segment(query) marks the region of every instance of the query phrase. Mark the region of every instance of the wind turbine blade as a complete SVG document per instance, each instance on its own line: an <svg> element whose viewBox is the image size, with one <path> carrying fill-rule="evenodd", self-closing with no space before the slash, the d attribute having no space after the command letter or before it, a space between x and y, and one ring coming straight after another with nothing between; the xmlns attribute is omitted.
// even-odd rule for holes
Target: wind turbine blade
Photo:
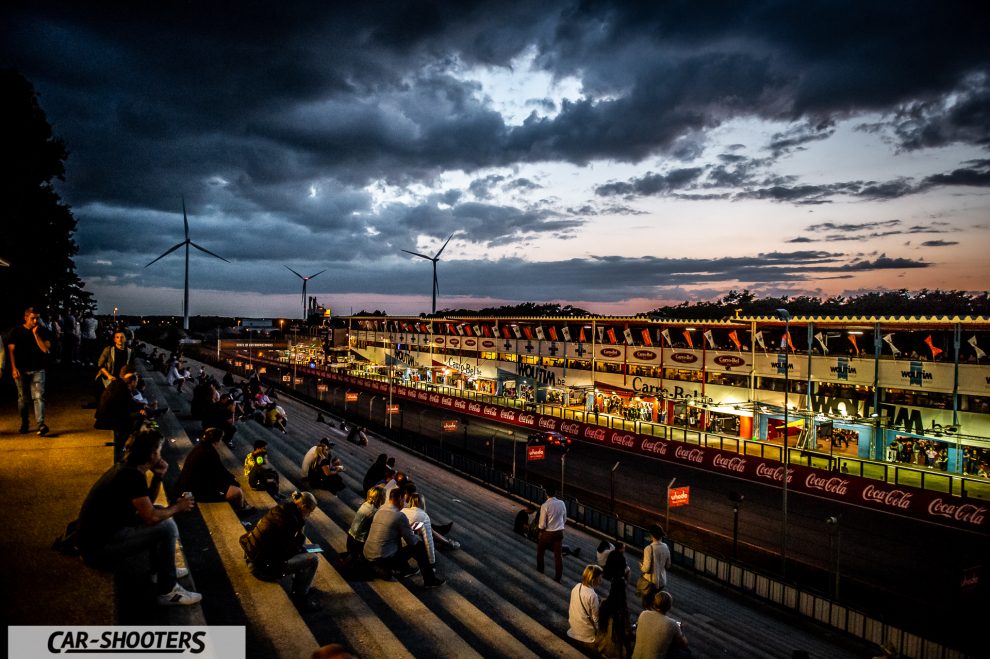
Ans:
<svg viewBox="0 0 990 659"><path fill-rule="evenodd" d="M168 250L152 261L148 263L145 267L149 266L173 252L186 244L185 240L184 242L179 243L172 247Z"/></svg>
<svg viewBox="0 0 990 659"><path fill-rule="evenodd" d="M439 258L441 254L449 243L453 236L453 234L451 234L448 238L447 240L441 248L436 254L436 255L432 258L437 259Z"/></svg>
<svg viewBox="0 0 990 659"><path fill-rule="evenodd" d="M403 249L401 251L432 261L433 259L434 258L422 254Z"/></svg>
<svg viewBox="0 0 990 659"><path fill-rule="evenodd" d="M205 253L215 257L228 263L231 263L228 260L206 249L191 241L189 241L189 244L196 248Z"/></svg>
<svg viewBox="0 0 990 659"><path fill-rule="evenodd" d="M304 277L300 274L287 266L283 266L298 277L304 280L305 280L305 277Z"/></svg>
<svg viewBox="0 0 990 659"><path fill-rule="evenodd" d="M184 227L185 237L186 241L189 241L189 227L186 210L185 202L183 195L182 200L183 215L184 223Z"/></svg>
<svg viewBox="0 0 990 659"><path fill-rule="evenodd" d="M326 269L324 269L314 274L309 276L307 279L312 279L316 277L326 271Z"/></svg>

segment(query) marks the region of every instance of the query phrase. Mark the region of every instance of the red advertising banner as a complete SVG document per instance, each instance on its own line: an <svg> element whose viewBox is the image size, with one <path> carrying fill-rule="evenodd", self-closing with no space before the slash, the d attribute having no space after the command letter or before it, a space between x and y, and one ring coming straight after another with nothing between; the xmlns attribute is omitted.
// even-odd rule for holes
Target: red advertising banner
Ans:
<svg viewBox="0 0 990 659"><path fill-rule="evenodd" d="M779 461L721 450L714 448L599 426L407 387L393 387L393 395L424 404L526 428L558 432L575 439L771 486L781 487L784 476L784 465ZM990 534L990 503L979 500L806 467L792 464L787 469L788 487L790 491L946 526ZM316 375L366 389L388 388L386 384L320 370Z"/></svg>
<svg viewBox="0 0 990 659"><path fill-rule="evenodd" d="M668 489L668 503L670 507L674 507L686 505L690 504L690 486L683 486L685 487L673 488Z"/></svg>
<svg viewBox="0 0 990 659"><path fill-rule="evenodd" d="M399 404L390 404L386 406L386 413L390 415L397 414L399 413Z"/></svg>
<svg viewBox="0 0 990 659"><path fill-rule="evenodd" d="M527 461L540 461L545 459L545 453L546 447L541 445L537 445L533 446L527 446Z"/></svg>
<svg viewBox="0 0 990 659"><path fill-rule="evenodd" d="M355 392L346 392L345 395L345 402L357 402L359 398L359 394Z"/></svg>
<svg viewBox="0 0 990 659"><path fill-rule="evenodd" d="M458 420L442 420L442 430L448 432L456 431L458 428Z"/></svg>

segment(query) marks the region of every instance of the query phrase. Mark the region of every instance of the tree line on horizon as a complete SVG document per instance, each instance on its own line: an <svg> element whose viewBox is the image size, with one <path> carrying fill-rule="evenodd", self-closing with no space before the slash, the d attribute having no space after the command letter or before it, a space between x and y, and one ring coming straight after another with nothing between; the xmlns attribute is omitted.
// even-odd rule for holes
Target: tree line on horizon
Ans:
<svg viewBox="0 0 990 659"><path fill-rule="evenodd" d="M797 296L758 297L748 289L740 291L732 290L721 298L705 301L685 301L679 304L663 306L634 316L659 320L723 320L737 316L776 316L776 309L785 308L793 317L812 316L849 317L880 316L931 317L952 316L990 318L990 292L975 293L955 290L923 289L913 292L906 289L870 292L849 296L834 296L825 298L801 295ZM441 309L434 317L605 317L575 306L552 303L526 303L474 309ZM392 314L379 310L371 312L362 310L354 316L384 317ZM430 318L431 314L419 314L424 318Z"/></svg>

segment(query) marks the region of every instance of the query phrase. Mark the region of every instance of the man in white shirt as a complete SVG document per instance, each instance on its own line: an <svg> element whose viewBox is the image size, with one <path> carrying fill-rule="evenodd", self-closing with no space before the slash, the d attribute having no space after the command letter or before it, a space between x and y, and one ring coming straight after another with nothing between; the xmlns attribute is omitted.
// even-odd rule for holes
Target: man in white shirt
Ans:
<svg viewBox="0 0 990 659"><path fill-rule="evenodd" d="M537 570L542 574L544 570L544 554L547 549L553 548L555 564L555 581L560 582L562 578L563 565L562 554L563 533L566 526L567 512L565 503L555 497L555 490L551 485L545 488L547 498L541 507L538 520L539 535L537 546Z"/></svg>

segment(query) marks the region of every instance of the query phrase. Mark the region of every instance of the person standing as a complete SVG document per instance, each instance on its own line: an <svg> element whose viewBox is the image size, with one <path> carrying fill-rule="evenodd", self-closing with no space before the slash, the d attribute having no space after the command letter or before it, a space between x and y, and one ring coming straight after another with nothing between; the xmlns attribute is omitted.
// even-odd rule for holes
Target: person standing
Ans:
<svg viewBox="0 0 990 659"><path fill-rule="evenodd" d="M655 593L664 590L667 584L666 571L671 565L670 550L663 541L664 529L658 524L652 524L649 529L651 544L644 548L641 566L641 572L643 576L651 585L641 593L643 601L643 608L648 609Z"/></svg>
<svg viewBox="0 0 990 659"><path fill-rule="evenodd" d="M98 321L93 315L91 311L87 310L84 315L80 323L81 357L85 366L92 366L96 364L97 337Z"/></svg>
<svg viewBox="0 0 990 659"><path fill-rule="evenodd" d="M126 335L122 329L113 333L113 343L103 350L97 362L98 370L97 376L102 382L104 388L117 379L123 367L134 367L133 351L127 345Z"/></svg>
<svg viewBox="0 0 990 659"><path fill-rule="evenodd" d="M551 485L545 489L547 497L540 509L538 521L539 536L537 544L537 569L540 573L544 573L544 555L547 549L552 549L554 554L555 568L555 581L560 582L562 578L563 566L562 552L563 536L567 518L567 511L565 503L555 497L556 491Z"/></svg>
<svg viewBox="0 0 990 659"><path fill-rule="evenodd" d="M43 436L48 434L49 428L45 422L45 361L51 350L52 340L50 332L40 324L40 316L31 306L24 311L24 323L12 329L6 337L10 371L18 391L18 409L21 420L20 433L25 434L29 432L29 401L33 402L35 417L38 424L37 435Z"/></svg>

